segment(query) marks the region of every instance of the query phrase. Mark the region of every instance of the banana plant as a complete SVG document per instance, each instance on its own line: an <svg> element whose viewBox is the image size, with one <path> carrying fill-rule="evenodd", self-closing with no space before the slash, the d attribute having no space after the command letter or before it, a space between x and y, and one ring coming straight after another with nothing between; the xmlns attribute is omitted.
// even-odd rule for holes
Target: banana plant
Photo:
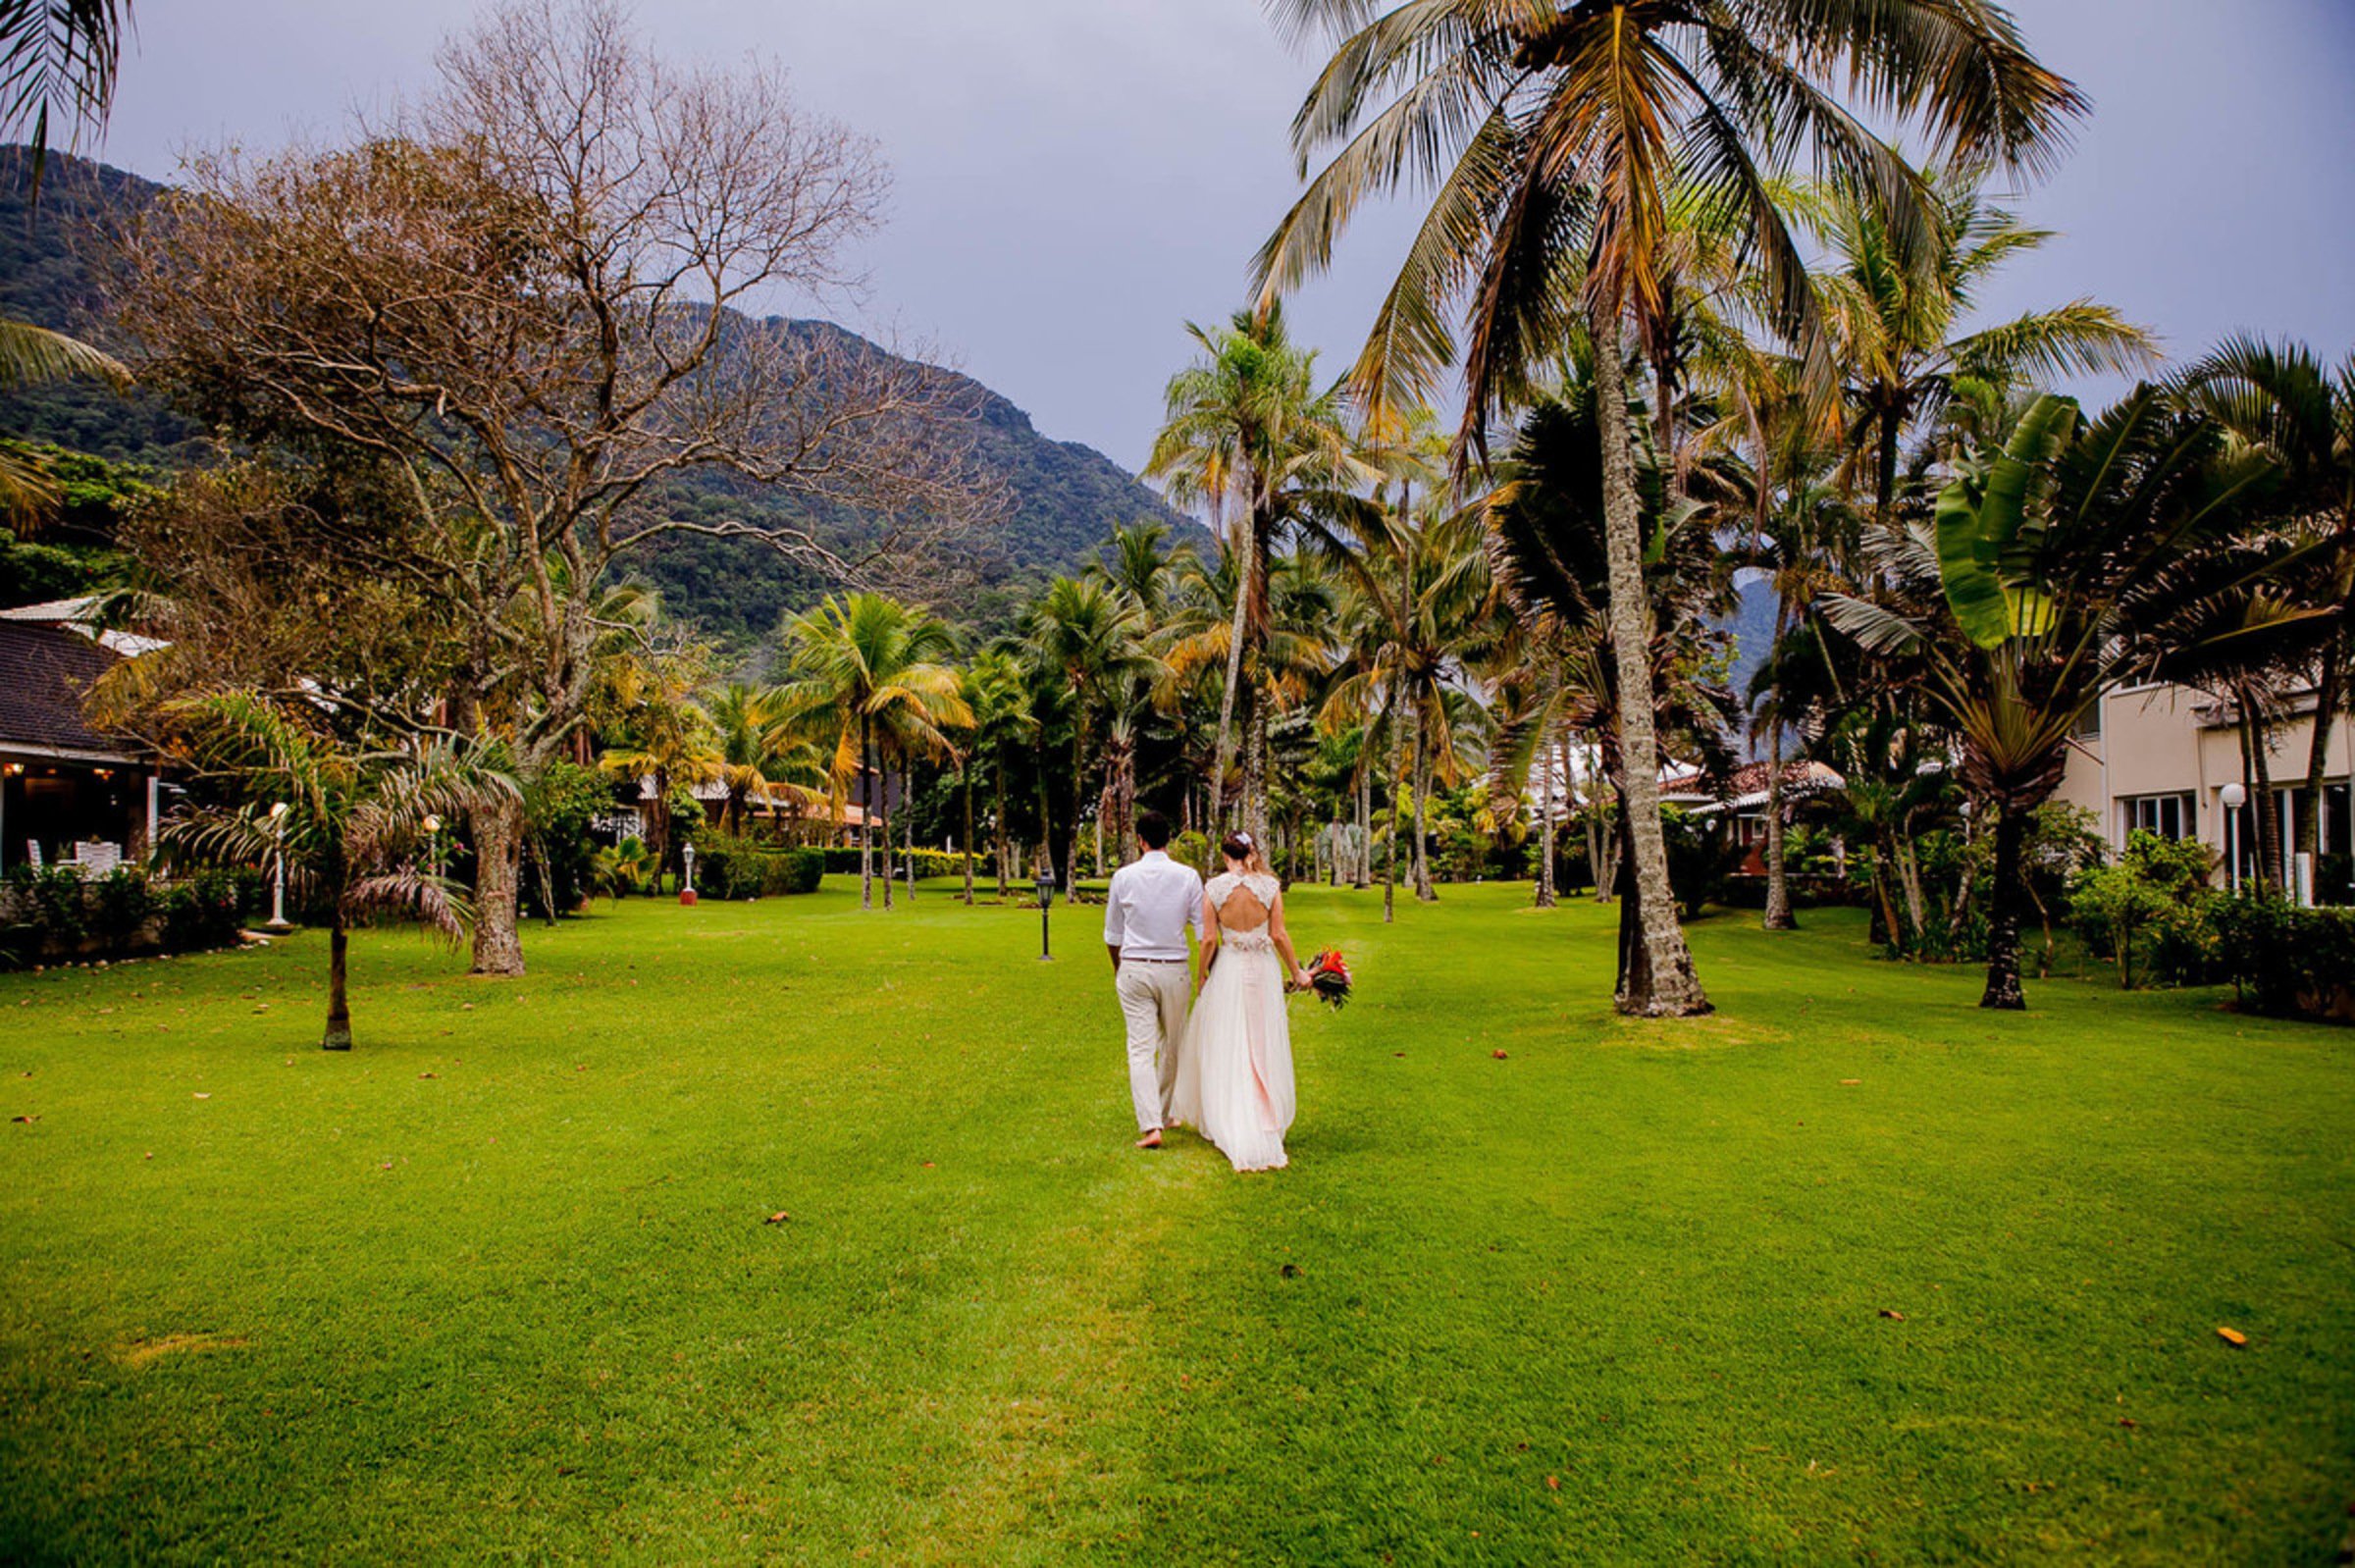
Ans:
<svg viewBox="0 0 2355 1568"><path fill-rule="evenodd" d="M2046 393L2023 408L1999 453L1959 461L1928 521L1895 525L1876 540L1877 592L1825 597L1826 619L1885 664L1891 677L1915 683L1948 725L1964 784L1998 816L1984 1008L2024 1009L2018 971L2018 929L2023 900L2022 847L2030 813L2053 794L2066 771L2070 736L2087 709L2117 686L2176 671L2203 653L2218 603L2296 564L2296 552L2251 550L2244 536L2274 470L2265 454L2232 444L2217 422L2143 386L2098 419L2087 423L2074 400ZM2252 638L2278 629L2242 616L2227 636Z"/></svg>

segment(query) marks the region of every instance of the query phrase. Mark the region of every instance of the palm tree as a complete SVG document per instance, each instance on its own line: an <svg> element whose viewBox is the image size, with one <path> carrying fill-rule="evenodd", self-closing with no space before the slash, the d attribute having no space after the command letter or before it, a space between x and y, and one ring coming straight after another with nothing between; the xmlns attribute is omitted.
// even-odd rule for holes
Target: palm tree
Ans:
<svg viewBox="0 0 2355 1568"><path fill-rule="evenodd" d="M777 694L743 682L729 682L703 704L715 737L719 755L714 776L727 790L722 821L728 832L745 832L748 805L786 801L798 807L818 804L824 797L826 756L808 736L776 724Z"/></svg>
<svg viewBox="0 0 2355 1568"><path fill-rule="evenodd" d="M1963 382L2003 391L2067 376L2148 370L2159 358L2151 334L2124 321L2115 309L2085 298L1959 334L1958 327L1975 310L1978 287L2007 261L2039 248L2054 236L1985 200L1981 172L1947 169L1925 175L1935 219L1926 255L1904 255L1884 214L1853 186L1832 185L1806 207L1831 251L1830 265L1816 279L1824 327L1850 414L1848 440L1857 465L1868 465L1875 523L1888 525L1899 470L1902 439L1908 428L1935 421Z"/></svg>
<svg viewBox="0 0 2355 1568"><path fill-rule="evenodd" d="M950 750L943 726L969 726L972 717L958 690L959 674L943 660L954 652L955 636L946 624L928 612L881 595L861 592L830 598L788 623L786 633L789 678L778 690L776 723L820 725L835 738L830 774L838 818L849 780L857 776L867 816L861 835L862 907L873 909L873 848L878 825L885 840L885 908L890 908L888 800L870 801L865 782L879 777L877 740Z"/></svg>
<svg viewBox="0 0 2355 1568"><path fill-rule="evenodd" d="M441 742L405 748L373 749L338 739L252 692L199 694L171 704L170 717L186 732L195 772L227 785L232 804L185 811L170 824L174 840L198 857L233 865L284 864L290 881L316 889L329 917L329 1003L322 1049L349 1050L353 1043L347 988L348 932L352 924L380 912L412 915L457 940L472 915L458 887L423 862L439 818L463 813L487 794L517 792L513 781Z"/></svg>
<svg viewBox="0 0 2355 1568"><path fill-rule="evenodd" d="M1073 801L1083 798L1099 719L1106 715L1117 694L1132 692L1135 682L1151 673L1154 661L1143 646L1145 619L1132 601L1091 578L1058 577L1024 612L1021 631L1038 665L1061 676L1072 696L1073 718L1072 748ZM1076 902L1076 810L1066 824L1064 860L1066 902Z"/></svg>
<svg viewBox="0 0 2355 1568"><path fill-rule="evenodd" d="M1329 266L1337 237L1367 195L1407 185L1432 188L1431 204L1351 375L1369 407L1404 406L1431 396L1458 353L1449 316L1464 315L1462 449L1480 456L1486 424L1582 326L1593 340L1603 440L1604 509L1614 602L1644 607L1642 512L1620 349L1627 328L1662 316L1670 192L1729 216L1763 276L1769 324L1821 353L1818 316L1799 245L1776 199L1776 179L1803 154L1872 196L1910 256L1935 227L1915 175L1853 116L1852 105L1907 122L1955 163L2037 168L2084 102L2069 82L2038 66L2001 6L1927 0L1759 0L1742 4L1599 4L1535 0L1412 0L1376 16L1365 0L1278 0L1279 15L1295 33L1328 32L1335 47L1292 124L1303 174L1322 149L1340 144L1264 246L1256 266L1266 300ZM1659 804L1648 619L1641 609L1612 618L1630 835L1643 902L1644 983L1619 1001L1632 1014L1689 1016L1708 1008L1675 917Z"/></svg>
<svg viewBox="0 0 2355 1568"><path fill-rule="evenodd" d="M23 0L0 7L0 140L23 134L30 148L32 201L37 209L53 126L66 125L75 132L103 125L111 108L122 40L131 10L128 0ZM16 320L0 319L0 392L72 376L96 376L120 385L130 380L126 367L104 352L64 335ZM0 449L0 516L19 523L46 516L58 500L55 484L37 457Z"/></svg>
<svg viewBox="0 0 2355 1568"><path fill-rule="evenodd" d="M2262 454L2226 452L2223 430L2199 415L2172 410L2159 392L2145 386L2088 425L2073 400L2045 394L2029 405L1999 457L1968 466L1940 493L1934 525L1907 528L1880 542L1892 605L1855 595L1831 595L1825 609L1832 624L1918 684L1957 737L1964 784L1997 817L1984 1008L2024 1009L2017 963L2023 846L2030 814L2059 786L2073 725L2107 690L2179 665L2199 652L2185 631L2215 600L2236 596L2252 574L2230 566L2226 545L2248 515L2271 466Z"/></svg>
<svg viewBox="0 0 2355 1568"><path fill-rule="evenodd" d="M2308 519L2329 544L2316 573L2316 604L2332 612L2318 630L2320 646L2302 671L2314 679L2314 725L2297 829L2297 852L2315 853L2329 744L2339 709L2348 703L2351 665L2355 665L2355 353L2331 368L2303 344L2235 337L2202 359L2184 377L2184 393L2190 402L2221 422L2240 441L2268 453L2282 473L2277 508L2283 517Z"/></svg>
<svg viewBox="0 0 2355 1568"><path fill-rule="evenodd" d="M1167 419L1149 457L1146 474L1162 481L1174 501L1207 506L1213 528L1232 547L1241 565L1233 601L1227 688L1223 691L1216 779L1227 779L1235 752L1235 709L1240 701L1246 742L1242 802L1247 826L1265 836L1264 706L1258 690L1243 677L1249 654L1270 631L1269 572L1277 547L1285 535L1307 535L1344 553L1347 548L1320 512L1349 505L1353 489L1369 474L1351 450L1337 391L1315 386L1315 354L1290 343L1279 307L1237 313L1226 329L1187 326L1205 356L1170 380L1166 394Z"/></svg>
<svg viewBox="0 0 2355 1568"><path fill-rule="evenodd" d="M1020 659L1008 649L992 649L977 655L961 676L961 694L972 716L964 757L963 784L965 801L966 903L973 903L971 870L973 760L985 756L991 759L995 793L992 817L998 898L1007 899L1010 864L1006 789L1011 748L1038 733L1038 722L1031 712L1026 683Z"/></svg>
<svg viewBox="0 0 2355 1568"><path fill-rule="evenodd" d="M662 646L615 660L607 676L619 733L601 758L603 767L629 780L652 778L654 802L649 835L657 882L672 861L670 792L675 785L701 786L720 777L724 758L710 719L694 696L705 675L702 649Z"/></svg>

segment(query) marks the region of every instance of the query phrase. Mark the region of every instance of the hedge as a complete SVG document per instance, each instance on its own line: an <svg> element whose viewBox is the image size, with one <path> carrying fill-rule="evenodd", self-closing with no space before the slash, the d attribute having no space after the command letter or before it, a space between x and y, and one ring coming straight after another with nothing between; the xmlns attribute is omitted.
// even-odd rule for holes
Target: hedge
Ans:
<svg viewBox="0 0 2355 1568"><path fill-rule="evenodd" d="M0 890L0 967L127 958L161 952L189 952L235 944L244 917L259 907L261 879L251 871L208 869L170 883L152 881L138 868L125 866L86 882L73 868L13 866Z"/></svg>
<svg viewBox="0 0 2355 1568"><path fill-rule="evenodd" d="M2278 899L2244 897L2218 901L2215 916L2222 962L2232 976L2243 1003L2256 1013L2355 1024L2355 909L2300 909Z"/></svg>
<svg viewBox="0 0 2355 1568"><path fill-rule="evenodd" d="M920 848L905 851L895 847L890 858L895 875L904 876L907 862L913 858L919 878L942 876L962 876L965 860L963 853ZM830 873L857 874L861 868L861 849L856 846L830 846L822 850L824 869ZM976 847L974 862L976 878L995 875L989 853ZM883 865L883 855L879 845L873 853L872 864L879 875Z"/></svg>
<svg viewBox="0 0 2355 1568"><path fill-rule="evenodd" d="M707 835L697 843L696 883L700 895L726 901L815 892L825 868L820 851Z"/></svg>

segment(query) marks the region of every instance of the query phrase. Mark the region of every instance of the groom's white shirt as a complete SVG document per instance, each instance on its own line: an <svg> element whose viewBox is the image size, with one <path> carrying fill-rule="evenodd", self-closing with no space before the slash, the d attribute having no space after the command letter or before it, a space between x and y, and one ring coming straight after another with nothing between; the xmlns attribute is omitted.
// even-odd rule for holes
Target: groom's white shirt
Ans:
<svg viewBox="0 0 2355 1568"><path fill-rule="evenodd" d="M1139 860L1116 870L1106 898L1105 944L1121 949L1122 960L1185 961L1188 957L1187 930L1200 937L1203 882L1194 868L1171 859L1164 851L1147 851Z"/></svg>

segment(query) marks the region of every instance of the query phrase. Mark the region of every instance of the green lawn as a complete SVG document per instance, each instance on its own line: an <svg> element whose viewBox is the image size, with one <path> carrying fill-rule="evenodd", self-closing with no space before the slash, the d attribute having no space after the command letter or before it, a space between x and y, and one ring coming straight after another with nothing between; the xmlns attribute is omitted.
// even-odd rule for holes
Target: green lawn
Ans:
<svg viewBox="0 0 2355 1568"><path fill-rule="evenodd" d="M1689 1024L1628 1024L1608 1013L1609 912L1523 910L1526 888L1462 888L1384 928L1378 896L1297 890L1294 930L1352 954L1361 999L1338 1016L1294 1004L1303 1110L1287 1173L1237 1178L1199 1141L1132 1153L1118 1030L1092 910L1057 912L1058 963L1036 963L1036 911L965 910L929 889L915 911L864 916L839 877L816 897L687 910L643 902L527 938L535 973L520 983L470 982L446 951L390 934L355 948L357 1052L319 1053L322 938L177 962L0 978L0 1560L216 1561L466 1558L979 1562L1886 1560L2329 1561L2355 1491L2355 1033L2235 1018L2214 993L2122 995L2095 981L2035 985L2027 1017L1980 1014L1977 975L1870 963L1845 914L1777 939L1727 914L1693 931L1720 1015Z"/></svg>

